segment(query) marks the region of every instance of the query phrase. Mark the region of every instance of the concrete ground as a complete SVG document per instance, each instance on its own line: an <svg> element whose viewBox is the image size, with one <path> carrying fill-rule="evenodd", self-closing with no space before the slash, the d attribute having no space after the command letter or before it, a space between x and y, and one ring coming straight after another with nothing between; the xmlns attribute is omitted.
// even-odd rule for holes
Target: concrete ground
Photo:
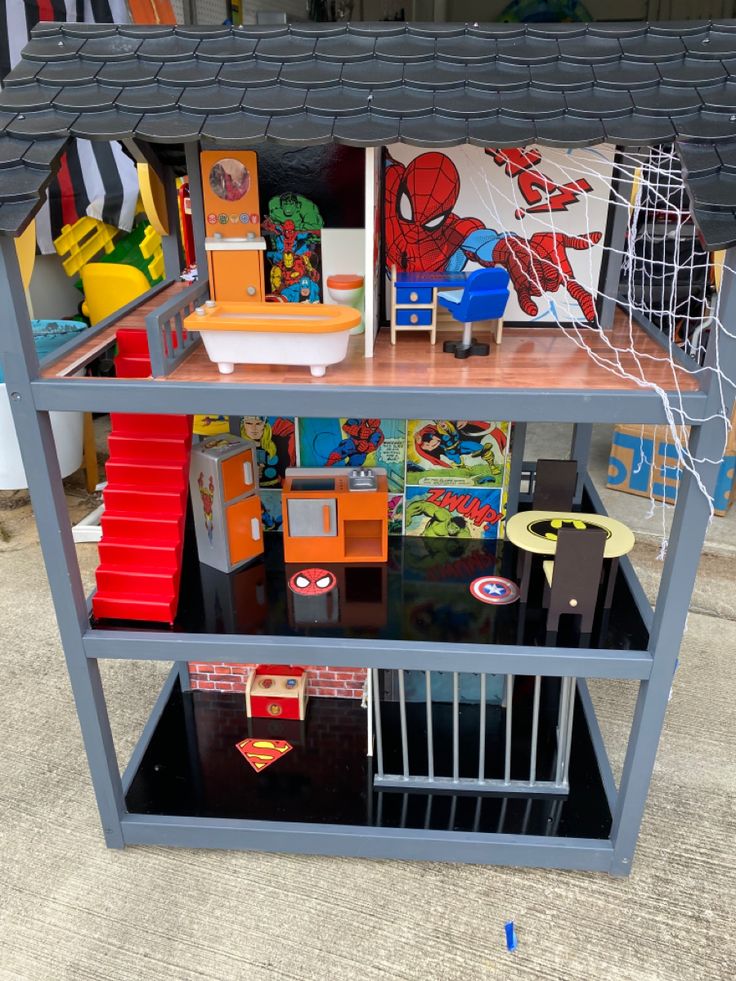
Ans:
<svg viewBox="0 0 736 981"><path fill-rule="evenodd" d="M495 978L717 981L733 978L736 950L733 910L736 899L736 753L734 749L736 673L736 608L733 585L736 512L714 522L700 572L632 876L621 880L598 874L137 847L116 852L104 848L41 558L29 512L19 497L0 496L0 726L0 980L115 981L310 979L341 981L393 978L447 981ZM124 766L161 684L167 666L141 662L101 665L120 762ZM633 685L597 681L591 686L615 769L621 766L635 693ZM659 580L658 531L649 532L648 502L610 492L640 538L633 558L650 594ZM527 445L550 457L562 453L567 432L537 426ZM77 517L92 505L77 482L67 484L71 512ZM503 925L514 919L520 946L513 955L505 951ZM78 547L85 579L91 580L96 559L95 547ZM606 432L597 430L593 458L607 458Z"/></svg>

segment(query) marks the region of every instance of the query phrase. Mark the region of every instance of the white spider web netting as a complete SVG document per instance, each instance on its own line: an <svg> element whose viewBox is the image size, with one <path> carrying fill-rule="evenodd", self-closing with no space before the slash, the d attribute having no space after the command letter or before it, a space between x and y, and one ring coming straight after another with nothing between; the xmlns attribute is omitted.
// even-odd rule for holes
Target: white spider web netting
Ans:
<svg viewBox="0 0 736 981"><path fill-rule="evenodd" d="M616 388L615 377L654 393L662 403L677 461L668 460L667 467L689 471L708 500L712 516L715 503L700 478L702 464L722 463L731 427L728 409L735 371L729 376L721 363L719 347L724 337L734 337L734 325L723 324L720 286L726 269L723 253L715 256L702 248L693 222L678 157L671 145L635 152L617 152L612 180L603 180L599 156L576 151L568 167L556 160L556 166L570 183L588 177L592 190L579 196L578 211L588 229L596 227L590 213L610 206L626 210L619 235L610 235L600 243L604 252L603 268L620 269L620 276L601 276L593 320L586 321L577 303L549 302L548 318L595 362L612 373L611 388ZM538 288L540 308L545 298L545 271L555 263L535 256L528 240L541 231L565 232L556 225L553 209L531 214L514 181L492 180L486 169L468 168L473 173L480 214L490 228L499 228L520 238L515 248L527 251L531 278ZM715 382L721 403L707 418L719 417L723 433L722 450L719 459L700 457L689 446L687 425L704 423L706 418L689 416L683 404L683 362L700 382ZM596 282L598 275L592 248L574 251L575 269L588 262L588 282ZM642 343L640 319L646 320L665 339L663 350ZM666 548L665 503L656 501L651 493L650 515L662 510L662 555ZM616 329L611 331L605 311L616 302ZM508 213L511 206L517 219L511 229L501 213ZM658 461L646 459L643 439L640 465L655 467ZM713 347L706 364L706 347L712 338ZM666 363L667 371L655 370L657 361ZM563 276L559 296L565 293L567 279Z"/></svg>

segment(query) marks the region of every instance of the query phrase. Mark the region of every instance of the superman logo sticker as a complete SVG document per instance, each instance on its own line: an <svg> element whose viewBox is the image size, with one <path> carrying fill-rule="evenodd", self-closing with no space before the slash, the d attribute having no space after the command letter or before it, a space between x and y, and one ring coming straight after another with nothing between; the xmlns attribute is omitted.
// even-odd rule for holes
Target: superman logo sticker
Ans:
<svg viewBox="0 0 736 981"><path fill-rule="evenodd" d="M284 740L247 738L237 743L236 747L255 771L259 773L276 762L293 749L292 745Z"/></svg>

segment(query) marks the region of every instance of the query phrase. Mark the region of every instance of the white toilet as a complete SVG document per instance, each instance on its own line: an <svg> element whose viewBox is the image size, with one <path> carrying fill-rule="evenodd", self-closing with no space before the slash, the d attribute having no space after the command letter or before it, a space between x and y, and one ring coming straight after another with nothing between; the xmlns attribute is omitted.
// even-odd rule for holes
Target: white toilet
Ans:
<svg viewBox="0 0 736 981"><path fill-rule="evenodd" d="M335 303L351 307L362 312L363 306L364 276L355 274L334 274L326 277L326 287L330 296ZM365 328L363 319L361 317L361 323L350 331L351 335L363 333Z"/></svg>

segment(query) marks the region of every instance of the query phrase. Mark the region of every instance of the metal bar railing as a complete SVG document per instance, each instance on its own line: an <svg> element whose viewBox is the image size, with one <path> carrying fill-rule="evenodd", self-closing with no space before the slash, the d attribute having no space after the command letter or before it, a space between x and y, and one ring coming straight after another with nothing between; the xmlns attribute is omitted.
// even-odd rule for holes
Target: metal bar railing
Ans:
<svg viewBox="0 0 736 981"><path fill-rule="evenodd" d="M529 780L532 784L536 781L537 751L539 727L540 694L541 686L541 676L535 676L532 714L532 726L531 739Z"/></svg>
<svg viewBox="0 0 736 981"><path fill-rule="evenodd" d="M572 732L575 703L576 678L569 678L569 691L566 722L566 727L564 755L562 773L562 783L566 785L569 783L569 768L572 744Z"/></svg>
<svg viewBox="0 0 736 981"><path fill-rule="evenodd" d="M557 755L555 775L555 782L561 785L564 781L564 768L566 753L566 742L568 735L568 728L567 721L570 697L569 693L571 678L563 677L560 684L560 696L557 729Z"/></svg>
<svg viewBox="0 0 736 981"><path fill-rule="evenodd" d="M373 698L375 729L377 772L379 777L384 777L384 768L380 700L380 693L378 669L372 669L373 681Z"/></svg>
<svg viewBox="0 0 736 981"><path fill-rule="evenodd" d="M452 695L453 699L452 730L452 773L453 781L457 782L459 778L459 676L458 672L453 672L453 691Z"/></svg>
<svg viewBox="0 0 736 981"><path fill-rule="evenodd" d="M504 783L509 784L511 781L511 762L512 740L514 675L506 675L506 722L505 739L504 762Z"/></svg>
<svg viewBox="0 0 736 981"><path fill-rule="evenodd" d="M428 775L429 779L434 779L434 749L433 726L432 693L431 672L425 671L426 714L427 738Z"/></svg>
<svg viewBox="0 0 736 981"><path fill-rule="evenodd" d="M405 685L404 670L400 668L398 672L399 694L400 726L401 732L402 766L404 779L408 779L409 773L408 736L406 710Z"/></svg>
<svg viewBox="0 0 736 981"><path fill-rule="evenodd" d="M486 731L487 686L486 681L486 673L480 674L480 694L479 717L479 752L478 781L483 783L485 775L485 753Z"/></svg>
<svg viewBox="0 0 736 981"><path fill-rule="evenodd" d="M556 680L535 674L529 703L524 689L520 689L516 707L520 709L523 699L524 713L515 720L516 675L504 675L505 689L502 705L490 710L488 706L488 674L480 673L477 711L460 712L461 672L452 672L451 704L437 717L447 745L451 740L451 760L445 763L446 771L437 773L435 718L432 671L424 671L424 685L427 763L425 772L412 772L411 759L415 747L421 748L422 735L413 734L411 725L417 717L407 704L406 669L396 669L393 699L398 701L398 733L395 713L382 718L379 678L379 669L370 669L371 723L375 745L376 766L374 784L381 789L410 789L417 792L500 793L521 794L535 792L553 796L568 794L576 684L574 677L560 678L558 707L552 711L543 708L542 685L554 685ZM503 756L495 756L487 745L489 712L500 713L504 734ZM384 742L389 732L393 741L392 754L400 740L401 765L398 772L385 772ZM477 768L468 773L467 755L460 751L469 739L477 740L478 752ZM528 775L512 775L512 761L519 767L520 753L514 739L521 742L522 752L528 756Z"/></svg>

